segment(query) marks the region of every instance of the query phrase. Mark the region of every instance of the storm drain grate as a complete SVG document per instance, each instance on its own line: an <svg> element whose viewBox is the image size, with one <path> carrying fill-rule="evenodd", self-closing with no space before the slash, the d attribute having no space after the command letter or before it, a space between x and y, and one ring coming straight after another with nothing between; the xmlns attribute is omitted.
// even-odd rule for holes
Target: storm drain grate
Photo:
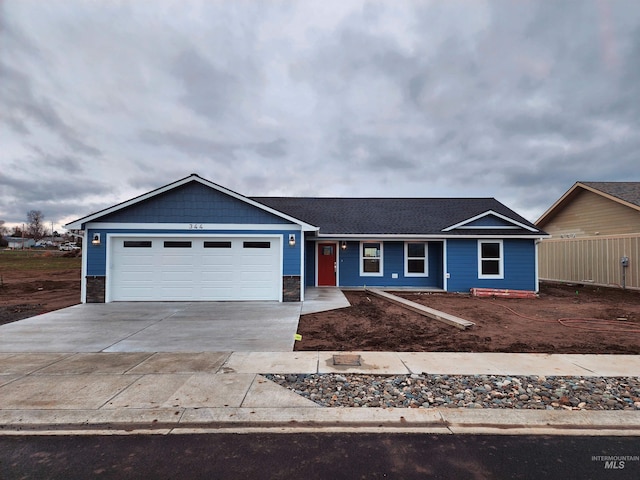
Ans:
<svg viewBox="0 0 640 480"><path fill-rule="evenodd" d="M361 356L353 354L334 354L333 357L333 365L340 366L361 366Z"/></svg>

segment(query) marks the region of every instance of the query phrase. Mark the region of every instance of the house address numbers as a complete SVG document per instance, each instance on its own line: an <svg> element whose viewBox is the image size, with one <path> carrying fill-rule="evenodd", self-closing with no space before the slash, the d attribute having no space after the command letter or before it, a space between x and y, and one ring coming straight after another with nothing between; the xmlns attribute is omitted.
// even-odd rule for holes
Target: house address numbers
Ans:
<svg viewBox="0 0 640 480"><path fill-rule="evenodd" d="M204 228L203 224L199 223L192 223L188 224L188 229L191 230L203 230Z"/></svg>

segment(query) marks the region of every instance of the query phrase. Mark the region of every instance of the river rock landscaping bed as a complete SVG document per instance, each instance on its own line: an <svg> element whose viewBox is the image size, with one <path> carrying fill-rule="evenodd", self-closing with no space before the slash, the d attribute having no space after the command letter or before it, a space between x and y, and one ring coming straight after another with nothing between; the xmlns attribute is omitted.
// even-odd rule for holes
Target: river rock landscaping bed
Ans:
<svg viewBox="0 0 640 480"><path fill-rule="evenodd" d="M324 407L433 408L431 407L565 410L640 410L640 377L511 376L491 375L397 375L393 376L352 374L266 374L265 377Z"/></svg>

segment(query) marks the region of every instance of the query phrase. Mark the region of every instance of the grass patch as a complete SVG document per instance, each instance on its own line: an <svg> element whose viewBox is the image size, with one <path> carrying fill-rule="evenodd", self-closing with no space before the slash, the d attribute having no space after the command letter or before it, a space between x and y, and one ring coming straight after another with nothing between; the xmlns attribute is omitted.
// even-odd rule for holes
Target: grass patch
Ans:
<svg viewBox="0 0 640 480"><path fill-rule="evenodd" d="M39 251L35 250L15 251L4 250L0 252L0 271L48 271L81 269L81 257L66 257L62 256L60 251L48 250Z"/></svg>

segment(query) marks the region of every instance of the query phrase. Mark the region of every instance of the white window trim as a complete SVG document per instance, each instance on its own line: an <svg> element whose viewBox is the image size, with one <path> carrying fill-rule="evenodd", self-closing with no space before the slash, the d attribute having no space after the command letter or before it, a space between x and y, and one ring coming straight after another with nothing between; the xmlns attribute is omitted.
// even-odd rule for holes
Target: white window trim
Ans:
<svg viewBox="0 0 640 480"><path fill-rule="evenodd" d="M383 263L384 253L384 242L380 241L361 241L360 245L359 266L360 276L371 277L380 277L384 276L384 267ZM380 272L364 272L364 244L375 243L380 245L380 253L379 260ZM371 259L371 256L366 258Z"/></svg>
<svg viewBox="0 0 640 480"><path fill-rule="evenodd" d="M503 241L494 239L485 239L481 240L478 240L478 279L504 279L504 254ZM499 262L499 274L482 274L482 245L485 243L497 243L499 246L499 258L497 259Z"/></svg>
<svg viewBox="0 0 640 480"><path fill-rule="evenodd" d="M404 277L429 277L428 246L428 242L422 242L416 241L414 242L405 242L404 247ZM423 257L409 257L409 251L408 253L409 244L415 244L417 243L424 244L425 249L424 264L424 273L415 273L409 272L409 259L420 259Z"/></svg>

